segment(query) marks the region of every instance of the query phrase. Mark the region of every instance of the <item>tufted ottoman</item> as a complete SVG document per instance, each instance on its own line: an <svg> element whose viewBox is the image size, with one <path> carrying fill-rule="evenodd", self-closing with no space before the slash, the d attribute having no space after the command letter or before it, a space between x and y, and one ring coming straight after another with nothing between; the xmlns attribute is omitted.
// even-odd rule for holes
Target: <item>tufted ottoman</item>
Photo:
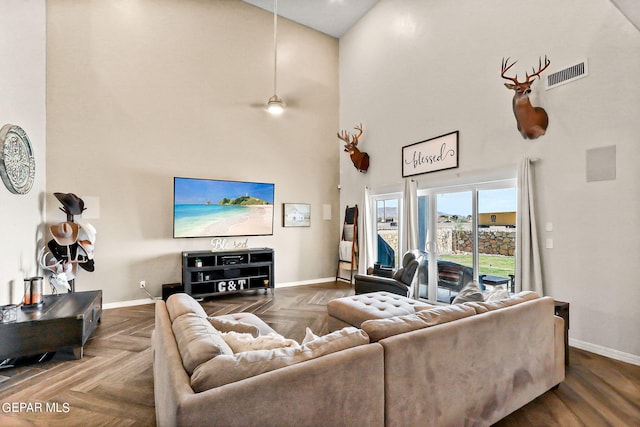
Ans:
<svg viewBox="0 0 640 427"><path fill-rule="evenodd" d="M368 293L335 299L328 302L327 309L329 316L328 327L331 332L342 328L346 326L354 326L359 327L366 320L387 318L397 316L412 314L416 312L434 307L433 305L415 300L402 296L383 291Z"/></svg>

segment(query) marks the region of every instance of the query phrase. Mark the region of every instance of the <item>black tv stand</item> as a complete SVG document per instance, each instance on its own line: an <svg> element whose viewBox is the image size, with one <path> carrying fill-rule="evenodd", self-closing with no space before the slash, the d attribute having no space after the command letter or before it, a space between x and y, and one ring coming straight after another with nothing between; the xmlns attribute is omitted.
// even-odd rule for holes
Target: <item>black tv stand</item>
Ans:
<svg viewBox="0 0 640 427"><path fill-rule="evenodd" d="M224 251L191 251L182 253L182 277L184 292L195 298L203 298L216 295L262 289L266 291L274 288L274 250L269 248L232 250Z"/></svg>

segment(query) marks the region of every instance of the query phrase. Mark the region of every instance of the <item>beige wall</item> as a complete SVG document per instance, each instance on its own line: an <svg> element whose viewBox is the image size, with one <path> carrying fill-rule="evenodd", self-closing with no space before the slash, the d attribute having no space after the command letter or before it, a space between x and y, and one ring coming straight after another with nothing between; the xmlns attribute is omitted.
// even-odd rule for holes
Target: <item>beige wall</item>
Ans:
<svg viewBox="0 0 640 427"><path fill-rule="evenodd" d="M99 203L99 218L86 220L97 227L96 272L79 272L77 290L103 289L105 303L144 298L138 282L145 279L151 294L160 295L162 283L181 282L181 250L210 250L209 239L172 239L173 176L272 182L276 184L274 236L248 238L250 247L273 247L276 252L276 285L330 277L335 274L339 214L338 197L338 146L335 136L338 125L338 45L335 39L281 19L279 23L279 50L278 93L290 105L281 117L270 117L261 107L273 93L273 18L269 13L237 0L219 1L175 0L104 1L48 1L47 30L47 221L56 222L64 219L52 192L72 192ZM308 228L282 228L282 202L311 203L312 225ZM322 204L332 205L332 220L322 219Z"/></svg>
<svg viewBox="0 0 640 427"><path fill-rule="evenodd" d="M0 4L0 55L3 59L0 68L0 80L2 84L2 95L0 99L0 128L6 124L19 125L27 134L31 143L36 163L35 183L27 195L13 195L0 182L0 279L0 304L20 303L23 284L22 278L37 275L36 252L41 240L44 227L44 199L46 166L45 157L46 149L45 126L45 50L46 46L45 31L45 0L3 0Z"/></svg>
<svg viewBox="0 0 640 427"><path fill-rule="evenodd" d="M608 349L625 357L635 355L635 363L640 361L639 311L640 287L634 282L640 250L640 228L637 221L640 208L640 168L636 165L640 154L640 85L636 82L640 71L640 53L640 32L607 0L541 0L536 2L497 0L461 2L405 0L383 0L340 40L340 119L342 129L363 121L368 130L360 145L372 156L368 174L357 174L346 157L341 157L341 204L361 200L365 184L375 190L402 189L401 147L456 130L460 130L460 168L418 176L418 187L436 187L442 185L515 176L516 167L524 156L540 158L535 166L540 240L554 239L554 249L541 249L546 293L571 304L571 342L593 350ZM507 55L520 60L515 68L522 77L546 53L552 62L549 73L588 58L589 77L545 92L542 82L534 83L534 104L544 106L551 120L547 134L536 141L524 140L517 131L511 107L513 92L506 90L499 75L501 59ZM617 147L617 175L614 181L586 182L586 150L611 145ZM553 232L544 232L546 223L553 223Z"/></svg>

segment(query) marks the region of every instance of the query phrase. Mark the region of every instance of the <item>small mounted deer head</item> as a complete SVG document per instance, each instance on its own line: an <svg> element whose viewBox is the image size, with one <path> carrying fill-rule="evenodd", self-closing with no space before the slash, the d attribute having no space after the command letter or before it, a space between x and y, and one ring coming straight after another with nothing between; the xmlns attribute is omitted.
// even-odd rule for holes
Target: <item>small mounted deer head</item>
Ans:
<svg viewBox="0 0 640 427"><path fill-rule="evenodd" d="M363 132L363 125L361 123L353 129L358 130L358 133L353 135L344 130L337 134L339 139L345 142L344 151L349 153L352 161L357 170L364 173L368 170L369 164L369 155L365 152L361 152L357 147L358 141Z"/></svg>
<svg viewBox="0 0 640 427"><path fill-rule="evenodd" d="M515 91L512 103L513 110L517 123L517 127L524 139L534 139L545 134L548 124L548 116L545 110L540 107L533 107L530 102L529 95L531 92L532 78L537 77L551 64L545 55L544 66L540 57L539 62L539 66L537 71L533 70L533 75L526 74L526 79L523 83L518 81L517 76L511 77L505 76L505 73L515 65L517 60L508 65L509 57L505 60L503 57L502 66L501 77L505 79L513 82L513 84L505 83L506 87Z"/></svg>

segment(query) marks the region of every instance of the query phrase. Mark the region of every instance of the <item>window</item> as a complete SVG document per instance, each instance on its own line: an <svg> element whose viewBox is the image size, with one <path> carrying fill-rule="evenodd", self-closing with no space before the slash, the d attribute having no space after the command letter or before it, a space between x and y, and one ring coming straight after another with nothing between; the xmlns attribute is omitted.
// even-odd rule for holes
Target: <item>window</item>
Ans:
<svg viewBox="0 0 640 427"><path fill-rule="evenodd" d="M443 302L448 302L469 282L476 279L482 287L491 287L504 284L513 287L515 270L516 198L515 179L499 182L425 190L420 190L418 195L419 243L429 254L429 287L418 290L420 297Z"/></svg>
<svg viewBox="0 0 640 427"><path fill-rule="evenodd" d="M402 197L399 195L395 195L374 196L372 199L372 206L374 210L373 216L375 224L376 235L373 244L374 254L376 258L376 262L383 266L396 267L399 265L400 236L399 229L400 209Z"/></svg>

